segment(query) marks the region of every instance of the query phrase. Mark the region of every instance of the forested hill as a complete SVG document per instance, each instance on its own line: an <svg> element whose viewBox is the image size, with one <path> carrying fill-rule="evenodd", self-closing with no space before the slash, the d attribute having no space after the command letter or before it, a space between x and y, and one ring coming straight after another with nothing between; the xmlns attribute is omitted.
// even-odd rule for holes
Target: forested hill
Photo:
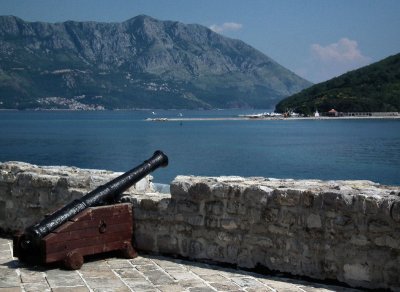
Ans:
<svg viewBox="0 0 400 292"><path fill-rule="evenodd" d="M385 112L400 111L400 53L380 61L356 70L350 72L322 83L315 85L285 99L276 105L277 112L284 112L290 110L305 114L310 114L316 111L325 112L333 108L338 111L345 112Z"/></svg>
<svg viewBox="0 0 400 292"><path fill-rule="evenodd" d="M184 24L172 21L161 21L145 15L141 15L120 23L78 22L70 21L59 23L27 22L14 16L0 16L0 108L39 108L88 107L93 108L97 106L109 108L221 108L244 107L268 108L274 105L280 100L307 87L311 84L280 65L270 58L243 42L225 37L203 26L194 24Z"/></svg>

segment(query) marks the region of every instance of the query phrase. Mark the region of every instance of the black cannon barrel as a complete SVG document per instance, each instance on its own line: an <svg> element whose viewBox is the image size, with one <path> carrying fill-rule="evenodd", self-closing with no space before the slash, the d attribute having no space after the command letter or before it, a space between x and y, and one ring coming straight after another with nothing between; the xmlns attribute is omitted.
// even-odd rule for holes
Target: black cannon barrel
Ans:
<svg viewBox="0 0 400 292"><path fill-rule="evenodd" d="M168 165L168 157L161 151L156 151L153 156L141 164L118 177L88 193L81 198L73 201L42 220L41 222L29 227L25 231L25 239L22 243L22 248L27 249L32 247L32 244L37 244L37 241L44 237L65 222L72 218L79 213L87 208L101 205L113 199L118 195L122 193L135 183L159 167L164 167Z"/></svg>

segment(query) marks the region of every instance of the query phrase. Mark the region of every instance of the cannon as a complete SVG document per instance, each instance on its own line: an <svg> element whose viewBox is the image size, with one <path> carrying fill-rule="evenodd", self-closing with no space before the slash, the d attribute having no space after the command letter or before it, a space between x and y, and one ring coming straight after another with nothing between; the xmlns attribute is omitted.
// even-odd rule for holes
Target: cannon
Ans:
<svg viewBox="0 0 400 292"><path fill-rule="evenodd" d="M133 226L132 208L130 203L115 204L116 198L134 184L159 167L164 167L168 165L168 158L162 151L156 151L153 156L141 164L103 185L88 193L81 198L71 202L47 216L41 221L27 228L13 237L13 252L15 257L22 261L34 264L45 264L54 262L63 261L65 266L70 269L79 269L83 263L83 256L116 250L120 250L125 257L132 258L137 254L132 246Z"/></svg>

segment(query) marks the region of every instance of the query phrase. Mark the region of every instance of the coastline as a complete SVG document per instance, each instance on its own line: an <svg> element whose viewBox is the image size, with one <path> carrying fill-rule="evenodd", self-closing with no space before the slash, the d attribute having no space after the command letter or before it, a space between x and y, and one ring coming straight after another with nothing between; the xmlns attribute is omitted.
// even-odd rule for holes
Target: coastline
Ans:
<svg viewBox="0 0 400 292"><path fill-rule="evenodd" d="M287 121L302 120L353 120L374 119L372 120L381 119L400 119L400 115L396 116L356 116L334 117L290 117L286 118L280 117L279 118L275 117L262 117L258 118L238 117L217 117L203 118L205 117L199 118L148 118L144 121L159 122L173 122L196 121L254 121L279 121L283 120Z"/></svg>

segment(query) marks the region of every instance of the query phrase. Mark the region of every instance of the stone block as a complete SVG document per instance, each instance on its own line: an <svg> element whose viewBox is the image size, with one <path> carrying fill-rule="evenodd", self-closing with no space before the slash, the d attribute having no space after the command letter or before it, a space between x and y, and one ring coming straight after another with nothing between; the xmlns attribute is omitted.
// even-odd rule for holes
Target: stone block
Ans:
<svg viewBox="0 0 400 292"><path fill-rule="evenodd" d="M247 247L243 247L245 248L239 248L238 253L237 259L237 263L239 267L250 268L251 268L255 267L257 262L253 262L250 252ZM260 258L258 262L262 262L263 259Z"/></svg>
<svg viewBox="0 0 400 292"><path fill-rule="evenodd" d="M47 175L44 174L40 175L33 175L32 177L31 184L33 188L45 188L52 189L57 184L59 177L57 176L51 175Z"/></svg>
<svg viewBox="0 0 400 292"><path fill-rule="evenodd" d="M68 189L68 187L82 188L77 183L76 186L74 186L69 184L69 180L68 177L64 176L60 176L58 180L56 186L55 184L55 188L60 189L64 189L62 190Z"/></svg>
<svg viewBox="0 0 400 292"><path fill-rule="evenodd" d="M222 231L217 233L217 239L223 242L240 242L242 238L242 235L240 234L230 232L226 232Z"/></svg>
<svg viewBox="0 0 400 292"><path fill-rule="evenodd" d="M181 233L189 235L191 234L191 232L193 229L192 225L191 225L187 223L175 223L174 226L175 230L179 233Z"/></svg>
<svg viewBox="0 0 400 292"><path fill-rule="evenodd" d="M331 191L327 191L329 192L324 192L321 194L322 198L323 204L324 209L329 209L345 211L349 211L352 209L354 200L354 196L349 195L341 193L340 191L335 192Z"/></svg>
<svg viewBox="0 0 400 292"><path fill-rule="evenodd" d="M352 244L360 246L364 246L370 244L370 242L366 236L358 234L359 235L353 234L350 241Z"/></svg>
<svg viewBox="0 0 400 292"><path fill-rule="evenodd" d="M14 184L17 178L17 176L13 173L10 171L0 169L0 181L6 183L10 184Z"/></svg>
<svg viewBox="0 0 400 292"><path fill-rule="evenodd" d="M200 215L189 215L184 217L184 221L193 226L203 226L204 224L204 216Z"/></svg>
<svg viewBox="0 0 400 292"><path fill-rule="evenodd" d="M0 198L4 200L11 199L11 187L9 185L5 185L0 183Z"/></svg>
<svg viewBox="0 0 400 292"><path fill-rule="evenodd" d="M150 199L142 199L140 202L140 208L141 210L150 211L158 211L158 209L159 201L155 200L153 200L149 198Z"/></svg>
<svg viewBox="0 0 400 292"><path fill-rule="evenodd" d="M182 176L178 176L171 182L170 189L171 194L172 198L178 199L183 198L187 198L189 188L191 187L190 179L186 179L187 177Z"/></svg>
<svg viewBox="0 0 400 292"><path fill-rule="evenodd" d="M253 207L247 208L247 213L248 211L246 218L250 223L251 224L256 224L262 221L263 209L260 208L260 206L256 207Z"/></svg>
<svg viewBox="0 0 400 292"><path fill-rule="evenodd" d="M234 219L221 219L221 227L224 229L228 230L232 230L237 229L238 226L236 220Z"/></svg>
<svg viewBox="0 0 400 292"><path fill-rule="evenodd" d="M181 213L189 213L193 214L199 212L199 204L189 200L179 200L181 201L177 201L177 211Z"/></svg>
<svg viewBox="0 0 400 292"><path fill-rule="evenodd" d="M303 205L303 206L307 207L311 207L313 206L315 194L314 194L310 191L305 191L301 193L301 201Z"/></svg>
<svg viewBox="0 0 400 292"><path fill-rule="evenodd" d="M135 231L134 236L134 244L139 250L150 251L154 251L155 249L155 235L152 231L151 228L148 233L145 232Z"/></svg>
<svg viewBox="0 0 400 292"><path fill-rule="evenodd" d="M288 227L297 224L297 214L292 211L285 209L281 209L279 213L279 217L278 221L282 226L286 226Z"/></svg>
<svg viewBox="0 0 400 292"><path fill-rule="evenodd" d="M150 175L149 175L145 177L141 179L141 180L134 184L134 187L137 192L141 192L143 193L150 190L150 181L151 181L153 177Z"/></svg>
<svg viewBox="0 0 400 292"><path fill-rule="evenodd" d="M352 222L352 218L348 216L342 215L344 216L338 215L340 216L336 216L333 222L335 225L340 226L346 226L351 224Z"/></svg>
<svg viewBox="0 0 400 292"><path fill-rule="evenodd" d="M224 206L223 202L219 201L209 201L205 203L205 211L207 215L222 215L224 210Z"/></svg>
<svg viewBox="0 0 400 292"><path fill-rule="evenodd" d="M229 199L228 201L227 199L226 211L228 214L232 214L243 215L247 214L247 205L238 199Z"/></svg>
<svg viewBox="0 0 400 292"><path fill-rule="evenodd" d="M275 209L270 207L268 207L264 209L263 216L265 221L269 223L273 223L277 221L278 219L279 209Z"/></svg>
<svg viewBox="0 0 400 292"><path fill-rule="evenodd" d="M250 261L254 263L255 265L259 264L265 266L270 266L267 260L266 259L272 255L276 255L276 250L274 249L265 249L264 247L258 246L254 246L250 248L249 249L249 253ZM280 260L282 257L280 254L278 257Z"/></svg>
<svg viewBox="0 0 400 292"><path fill-rule="evenodd" d="M221 199L230 197L231 194L235 192L233 192L233 188L231 185L223 183L217 183L211 186L211 192L213 197ZM240 198L240 191L239 193L238 192Z"/></svg>
<svg viewBox="0 0 400 292"><path fill-rule="evenodd" d="M80 198L81 197L85 195L88 191L84 189L80 189L70 188L65 193L65 195L63 195L63 192L59 192L59 197L68 196L68 193L71 199L71 200Z"/></svg>
<svg viewBox="0 0 400 292"><path fill-rule="evenodd" d="M85 284L82 279L78 274L73 271L50 270L49 270L47 273L46 279L52 289L53 287L74 286L78 286L85 285Z"/></svg>
<svg viewBox="0 0 400 292"><path fill-rule="evenodd" d="M206 250L206 254L208 258L213 259L219 261L223 259L224 259L224 250L223 246L221 246L215 243L211 243L207 245Z"/></svg>
<svg viewBox="0 0 400 292"><path fill-rule="evenodd" d="M158 251L164 253L177 254L179 253L178 242L177 238L175 236L167 235L158 235L157 237L157 241Z"/></svg>
<svg viewBox="0 0 400 292"><path fill-rule="evenodd" d="M336 262L332 261L324 261L322 264L322 268L325 274L329 276L327 277L335 277L336 274L337 276L338 270L339 270Z"/></svg>
<svg viewBox="0 0 400 292"><path fill-rule="evenodd" d="M254 184L246 188L243 192L244 201L249 205L252 206L266 205L268 201L268 200L272 198L273 189L265 186Z"/></svg>
<svg viewBox="0 0 400 292"><path fill-rule="evenodd" d="M5 220L6 218L6 202L2 201L0 201L0 220Z"/></svg>
<svg viewBox="0 0 400 292"><path fill-rule="evenodd" d="M379 203L379 209L377 213L378 213L381 218L385 218L392 217L393 220L392 214L393 206L393 204L395 202L399 202L399 197L396 197L395 201L393 198L393 196L390 196L385 199L386 200L381 200Z"/></svg>
<svg viewBox="0 0 400 292"><path fill-rule="evenodd" d="M232 280L238 285L243 288L250 288L257 289L257 288L261 290L266 287L262 284L262 283L253 278L242 276L237 276L230 279Z"/></svg>
<svg viewBox="0 0 400 292"><path fill-rule="evenodd" d="M220 226L220 220L218 216L205 216L204 220L205 222L204 224L206 228L219 228Z"/></svg>
<svg viewBox="0 0 400 292"><path fill-rule="evenodd" d="M15 206L15 205L14 201L8 200L6 202L6 209L13 210L13 209Z"/></svg>
<svg viewBox="0 0 400 292"><path fill-rule="evenodd" d="M231 184L229 185L231 189L229 195L229 199L232 199L243 200L243 194L246 188L243 185Z"/></svg>
<svg viewBox="0 0 400 292"><path fill-rule="evenodd" d="M94 173L90 175L87 180L88 182L88 188L91 190L93 190L102 185L115 178L122 173L113 173L112 175L106 176L98 173Z"/></svg>
<svg viewBox="0 0 400 292"><path fill-rule="evenodd" d="M310 214L307 218L307 227L310 228L321 228L322 226L321 217L317 214Z"/></svg>
<svg viewBox="0 0 400 292"><path fill-rule="evenodd" d="M363 200L363 207L362 212L368 214L377 214L379 211L380 206L381 202L380 198L375 197L377 196L373 196L365 197L365 198L360 196L359 198Z"/></svg>
<svg viewBox="0 0 400 292"><path fill-rule="evenodd" d="M371 279L370 272L370 267L366 264L345 264L343 267L344 277L346 280L355 281L368 281L368 283Z"/></svg>
<svg viewBox="0 0 400 292"><path fill-rule="evenodd" d="M158 208L160 211L161 212L168 212L173 211L175 206L174 207L171 203L171 199L169 195L166 197L164 197L158 201Z"/></svg>
<svg viewBox="0 0 400 292"><path fill-rule="evenodd" d="M266 248L270 248L274 246L274 242L273 241L270 237L263 235L246 234L243 238L244 242L246 242L247 243L249 247L254 246L260 246Z"/></svg>
<svg viewBox="0 0 400 292"><path fill-rule="evenodd" d="M259 235L263 235L269 232L268 227L269 229L270 224L260 223L256 223L258 224L248 224L248 230L250 230L251 234ZM240 229L244 229L243 227Z"/></svg>
<svg viewBox="0 0 400 292"><path fill-rule="evenodd" d="M301 191L297 190L287 189L280 190L276 189L273 192L274 198L277 204L281 206L298 206L300 203L301 195Z"/></svg>
<svg viewBox="0 0 400 292"><path fill-rule="evenodd" d="M240 291L240 287L234 283L229 281L224 281L226 282L214 282L210 283L210 287L211 285L215 290L216 291Z"/></svg>
<svg viewBox="0 0 400 292"><path fill-rule="evenodd" d="M19 174L18 173L17 178L16 185L21 186L25 188L29 186L31 186L32 180L33 177L37 175L36 174L31 172L24 172Z"/></svg>
<svg viewBox="0 0 400 292"><path fill-rule="evenodd" d="M189 256L189 247L190 243L189 242L189 238L192 238L190 237L182 236L178 234L177 236L178 240L178 244L180 249L180 255L185 257Z"/></svg>
<svg viewBox="0 0 400 292"><path fill-rule="evenodd" d="M398 239L396 239L389 235L383 235L385 236L381 236L374 239L374 243L378 246L386 246L395 249L400 249L400 240Z"/></svg>
<svg viewBox="0 0 400 292"><path fill-rule="evenodd" d="M396 200L398 201L393 202L391 206L391 210L390 213L391 217L395 222L400 223L400 200Z"/></svg>
<svg viewBox="0 0 400 292"><path fill-rule="evenodd" d="M189 187L188 194L191 200L198 201L206 200L211 197L211 191L210 187L207 182L198 182Z"/></svg>
<svg viewBox="0 0 400 292"><path fill-rule="evenodd" d="M268 232L270 232L275 234L288 235L289 231L287 227L283 227L273 224L268 224L268 228L267 226Z"/></svg>
<svg viewBox="0 0 400 292"><path fill-rule="evenodd" d="M230 264L231 263L236 263L237 261L237 257L239 252L239 248L240 244L238 243L231 243L233 244L228 244L226 248L226 257Z"/></svg>
<svg viewBox="0 0 400 292"><path fill-rule="evenodd" d="M189 256L193 256L196 257L201 256L204 250L203 243L197 240L191 240L189 244Z"/></svg>
<svg viewBox="0 0 400 292"><path fill-rule="evenodd" d="M381 220L375 220L373 219L368 222L368 231L372 233L386 233L392 231L392 229L388 222Z"/></svg>
<svg viewBox="0 0 400 292"><path fill-rule="evenodd" d="M382 273L383 273L384 283L385 283L389 286L393 285L395 288L396 286L400 288L399 282L399 278L400 270L398 262L394 260L385 263ZM394 291L400 290L398 289L391 289Z"/></svg>
<svg viewBox="0 0 400 292"><path fill-rule="evenodd" d="M304 244L302 248L302 252L301 255L304 261L305 258L306 259L310 259L314 254L313 252L307 244Z"/></svg>
<svg viewBox="0 0 400 292"><path fill-rule="evenodd" d="M303 243L300 239L296 238L287 238L285 244L281 247L285 246L287 253L291 253L295 256L298 257L304 247L303 248Z"/></svg>
<svg viewBox="0 0 400 292"><path fill-rule="evenodd" d="M145 220L150 220L155 219L157 218L155 213L151 211L148 211L137 208L137 209L134 210L134 213L135 221L138 222Z"/></svg>

